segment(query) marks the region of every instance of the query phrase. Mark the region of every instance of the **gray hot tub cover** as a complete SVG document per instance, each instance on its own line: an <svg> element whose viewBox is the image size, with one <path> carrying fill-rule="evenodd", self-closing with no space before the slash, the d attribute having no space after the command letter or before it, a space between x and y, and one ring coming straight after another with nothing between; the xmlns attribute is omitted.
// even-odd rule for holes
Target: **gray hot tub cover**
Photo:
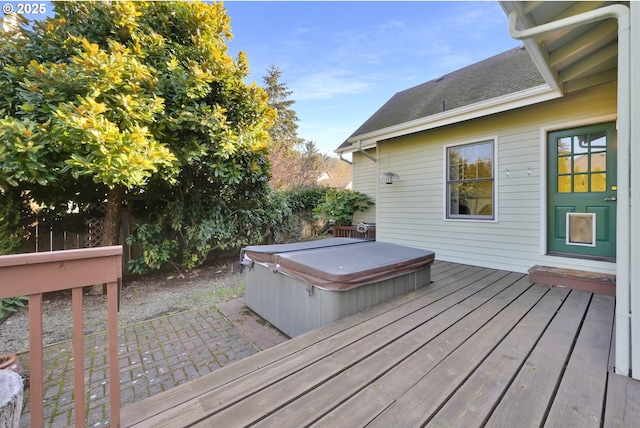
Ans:
<svg viewBox="0 0 640 428"><path fill-rule="evenodd" d="M280 254L308 250L312 249L332 247L344 245L349 245L364 242L369 242L369 240L353 238L329 238L320 240L283 244L248 246L242 249L240 255L241 264L246 253L252 254L251 260L260 263L265 263L271 265L275 264L275 261Z"/></svg>
<svg viewBox="0 0 640 428"><path fill-rule="evenodd" d="M323 289L338 291L344 291L363 285L385 280L418 270L431 264L435 257L435 252L382 242L342 238L333 238L324 240L293 244L259 246L247 247L242 250L241 254L256 262L268 265L272 270L282 272Z"/></svg>

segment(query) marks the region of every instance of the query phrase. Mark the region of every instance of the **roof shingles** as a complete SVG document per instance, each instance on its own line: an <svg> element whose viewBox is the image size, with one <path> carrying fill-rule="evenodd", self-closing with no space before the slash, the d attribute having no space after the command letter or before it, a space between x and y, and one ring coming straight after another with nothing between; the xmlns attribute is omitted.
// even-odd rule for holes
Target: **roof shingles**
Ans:
<svg viewBox="0 0 640 428"><path fill-rule="evenodd" d="M397 93L352 134L351 138L443 112L443 103L446 110L451 110L543 85L544 80L524 47L518 47L453 72L441 77ZM346 142L341 147L350 145Z"/></svg>

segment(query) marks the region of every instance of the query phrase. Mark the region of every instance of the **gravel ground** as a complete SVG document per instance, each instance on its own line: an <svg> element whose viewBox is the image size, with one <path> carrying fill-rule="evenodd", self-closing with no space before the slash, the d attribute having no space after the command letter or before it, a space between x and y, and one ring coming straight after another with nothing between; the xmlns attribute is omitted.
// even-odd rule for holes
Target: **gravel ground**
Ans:
<svg viewBox="0 0 640 428"><path fill-rule="evenodd" d="M201 268L176 276L169 273L133 278L125 278L121 294L121 303L119 315L119 325L124 326L170 314L226 301L241 296L244 292L244 283L238 269L237 260L228 260L214 265ZM43 343L47 345L72 338L71 291L57 293L45 294L43 306ZM0 354L14 354L28 351L29 342L28 309L22 308L0 325ZM106 295L95 296L86 294L83 298L85 335L106 330Z"/></svg>

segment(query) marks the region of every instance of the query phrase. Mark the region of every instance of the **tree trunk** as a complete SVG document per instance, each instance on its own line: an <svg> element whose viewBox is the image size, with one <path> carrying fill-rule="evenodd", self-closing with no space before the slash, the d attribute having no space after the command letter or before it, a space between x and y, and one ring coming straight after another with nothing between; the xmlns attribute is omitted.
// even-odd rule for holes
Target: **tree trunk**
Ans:
<svg viewBox="0 0 640 428"><path fill-rule="evenodd" d="M117 185L112 189L108 189L107 194L107 199L106 208L103 226L103 234L101 246L119 245L120 232L122 219L122 207L126 188L121 185ZM106 288L104 284L96 284L91 287L88 294L95 295L106 294Z"/></svg>
<svg viewBox="0 0 640 428"><path fill-rule="evenodd" d="M103 227L103 239L102 246L118 245L119 243L121 225L122 215L122 206L125 194L125 186L119 185L107 190L107 200L106 209Z"/></svg>
<svg viewBox="0 0 640 428"><path fill-rule="evenodd" d="M23 404L23 381L20 375L10 370L0 370L0 427L18 428Z"/></svg>

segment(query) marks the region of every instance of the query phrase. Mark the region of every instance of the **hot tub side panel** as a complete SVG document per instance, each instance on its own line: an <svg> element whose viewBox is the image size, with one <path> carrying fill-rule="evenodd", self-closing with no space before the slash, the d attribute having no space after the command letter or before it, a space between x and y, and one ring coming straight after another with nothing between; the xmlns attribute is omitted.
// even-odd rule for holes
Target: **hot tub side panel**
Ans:
<svg viewBox="0 0 640 428"><path fill-rule="evenodd" d="M264 319L290 337L294 337L341 318L352 314L429 284L431 279L429 266L401 276L343 291L324 290L310 285L303 281L281 273L275 273L267 267L255 263L253 267L245 270L245 304Z"/></svg>
<svg viewBox="0 0 640 428"><path fill-rule="evenodd" d="M323 314L320 309L323 305L322 301L324 296L320 293L309 296L307 284L295 278L279 273L275 273L267 267L255 263L252 268L245 270L245 305L289 337L293 337L322 325L321 320ZM336 317L335 313L330 313L323 316ZM333 309L339 311L339 307Z"/></svg>

